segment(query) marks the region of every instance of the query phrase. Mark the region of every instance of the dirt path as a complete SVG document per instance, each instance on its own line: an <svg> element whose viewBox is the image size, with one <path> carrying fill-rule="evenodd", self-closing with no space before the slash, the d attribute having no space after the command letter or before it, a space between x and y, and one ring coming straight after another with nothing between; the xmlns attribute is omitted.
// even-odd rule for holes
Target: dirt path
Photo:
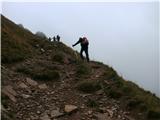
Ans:
<svg viewBox="0 0 160 120"><path fill-rule="evenodd" d="M15 101L11 101L9 106L13 108L13 110L9 108L8 107L8 111L14 111L17 120L135 120L128 117L129 113L124 111L119 108L119 101L117 101L113 99L108 98L102 90L100 90L95 93L90 94L86 94L81 92L76 89L76 83L78 82L75 76L75 71L76 67L73 64L69 65L63 66L66 70L70 67L69 71L66 71L66 75L62 77L60 81L58 82L53 82L35 81L28 77L22 76L20 75L16 76L15 74L15 79L16 79L14 83L12 81L10 85L9 85L4 86L3 89L10 93L10 98L17 100ZM92 76L86 79L93 80L97 80L103 75L104 71L104 70L101 66L91 62L90 64L89 64L92 69ZM74 109L70 112L65 112L65 106L67 105L72 105L76 106L76 109ZM89 104L95 104L95 106L87 105ZM13 90L16 94L17 95L13 95ZM11 89L8 90L7 86Z"/></svg>

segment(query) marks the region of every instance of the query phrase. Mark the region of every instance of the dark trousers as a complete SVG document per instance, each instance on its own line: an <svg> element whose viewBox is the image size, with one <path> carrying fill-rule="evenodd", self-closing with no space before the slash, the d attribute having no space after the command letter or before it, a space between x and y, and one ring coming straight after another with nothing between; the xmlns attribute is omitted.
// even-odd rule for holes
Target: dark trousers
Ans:
<svg viewBox="0 0 160 120"><path fill-rule="evenodd" d="M82 46L80 53L81 58L84 59L83 54L83 50L85 52L86 56L87 62L89 62L89 56L88 51L88 47L83 48Z"/></svg>

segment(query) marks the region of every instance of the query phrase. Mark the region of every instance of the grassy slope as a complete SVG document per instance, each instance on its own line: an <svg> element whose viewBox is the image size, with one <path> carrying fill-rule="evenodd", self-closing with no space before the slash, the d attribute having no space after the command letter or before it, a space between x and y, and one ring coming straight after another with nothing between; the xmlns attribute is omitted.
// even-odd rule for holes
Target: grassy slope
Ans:
<svg viewBox="0 0 160 120"><path fill-rule="evenodd" d="M2 51L2 63L8 63L16 61L19 61L25 59L29 54L31 50L31 48L28 43L27 44L25 40L21 40L23 39L21 38L26 39L25 36L26 34L26 36L30 36L31 33L27 32L21 28L16 25L12 22L8 20L3 16L1 16L2 26L1 24L2 28L2 38L1 43L2 43L1 47Z"/></svg>
<svg viewBox="0 0 160 120"><path fill-rule="evenodd" d="M149 118L160 118L160 99L158 98L154 95L149 92L147 92L140 88L135 84L131 82L125 80L117 75L117 73L111 68L107 66L97 62L94 63L97 64L101 64L104 68L106 72L104 74L101 79L101 83L97 83L101 85L101 87L109 97L120 100L122 105L125 109L129 109L134 112L137 113L137 111L143 112ZM6 18L2 16L1 15L2 25L2 39L1 43L2 43L1 47L2 51L2 63L4 64L13 63L25 60L27 58L32 56L36 54L35 45L38 44L45 49L54 49L56 48L52 45L51 47L49 42L45 40L42 40L34 35L29 31L19 27L17 25L10 21ZM53 53L52 58L53 61L59 62L63 64L63 59L64 59L66 55L71 57L69 58L80 61L75 55L75 52L71 49L65 45L61 43L55 50L60 52ZM85 76L84 74L89 72L91 68L84 63L83 62L79 62L75 65L77 65L77 77L82 78ZM88 89L88 83L89 84L93 84L88 82L87 84L83 83L83 86L80 86L80 89L86 90L85 87L86 85ZM92 89L89 89L91 91L95 88L95 89L99 89L99 85L95 85L96 84L94 81L94 85L92 85ZM39 76L42 77L46 77L48 73L43 76ZM34 73L34 71L29 71L30 73ZM109 84L105 84L107 80Z"/></svg>

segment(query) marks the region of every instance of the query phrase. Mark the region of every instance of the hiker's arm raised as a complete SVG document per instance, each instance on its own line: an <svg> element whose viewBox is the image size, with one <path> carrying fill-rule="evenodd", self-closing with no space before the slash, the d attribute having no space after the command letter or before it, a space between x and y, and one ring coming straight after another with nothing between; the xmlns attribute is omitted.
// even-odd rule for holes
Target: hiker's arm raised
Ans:
<svg viewBox="0 0 160 120"><path fill-rule="evenodd" d="M73 47L80 43L80 40L78 41L74 44L71 46Z"/></svg>

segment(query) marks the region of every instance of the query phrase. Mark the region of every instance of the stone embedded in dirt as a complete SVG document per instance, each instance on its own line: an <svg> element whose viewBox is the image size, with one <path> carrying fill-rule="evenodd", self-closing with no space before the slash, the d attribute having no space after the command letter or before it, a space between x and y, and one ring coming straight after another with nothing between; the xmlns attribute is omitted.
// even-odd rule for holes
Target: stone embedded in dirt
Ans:
<svg viewBox="0 0 160 120"><path fill-rule="evenodd" d="M42 47L40 50L43 54L45 51Z"/></svg>
<svg viewBox="0 0 160 120"><path fill-rule="evenodd" d="M4 87L4 90L8 91L10 93L15 96L18 94L16 92L11 85L8 85Z"/></svg>
<svg viewBox="0 0 160 120"><path fill-rule="evenodd" d="M81 120L86 120L86 118L84 117L82 117Z"/></svg>
<svg viewBox="0 0 160 120"><path fill-rule="evenodd" d="M95 78L98 78L99 76L100 75L96 75Z"/></svg>
<svg viewBox="0 0 160 120"><path fill-rule="evenodd" d="M78 107L74 105L65 105L64 111L67 113L70 113L78 109Z"/></svg>
<svg viewBox="0 0 160 120"><path fill-rule="evenodd" d="M92 94L80 94L80 96L84 98L90 96Z"/></svg>
<svg viewBox="0 0 160 120"><path fill-rule="evenodd" d="M113 111L108 109L107 110L107 111L110 117L112 118L113 116Z"/></svg>
<svg viewBox="0 0 160 120"><path fill-rule="evenodd" d="M16 98L14 97L18 95L17 94L15 90L13 90L12 86L8 85L8 86L3 87L2 92L3 93L10 98L13 102L17 102Z"/></svg>
<svg viewBox="0 0 160 120"><path fill-rule="evenodd" d="M88 113L88 115L90 115L94 112L90 110L86 113Z"/></svg>
<svg viewBox="0 0 160 120"><path fill-rule="evenodd" d="M66 64L67 64L71 63L69 62L68 58L65 57L63 62Z"/></svg>
<svg viewBox="0 0 160 120"><path fill-rule="evenodd" d="M32 115L30 116L31 120L37 120L39 117L36 115Z"/></svg>
<svg viewBox="0 0 160 120"><path fill-rule="evenodd" d="M123 114L125 115L129 115L131 113L128 111L124 111Z"/></svg>
<svg viewBox="0 0 160 120"><path fill-rule="evenodd" d="M117 110L116 106L115 106L111 108L113 112L114 111L118 111Z"/></svg>
<svg viewBox="0 0 160 120"><path fill-rule="evenodd" d="M108 113L103 113L105 114L100 113L93 115L99 120L112 120L108 117Z"/></svg>
<svg viewBox="0 0 160 120"><path fill-rule="evenodd" d="M79 108L84 109L85 107L85 105L83 103L82 106Z"/></svg>
<svg viewBox="0 0 160 120"><path fill-rule="evenodd" d="M118 115L118 119L121 119L121 115Z"/></svg>
<svg viewBox="0 0 160 120"><path fill-rule="evenodd" d="M103 95L104 91L103 93L103 90L100 90L96 91L96 94L99 95Z"/></svg>
<svg viewBox="0 0 160 120"><path fill-rule="evenodd" d="M59 99L59 102L63 103L65 100L63 99Z"/></svg>
<svg viewBox="0 0 160 120"><path fill-rule="evenodd" d="M104 83L108 85L111 83L107 80L105 80Z"/></svg>
<svg viewBox="0 0 160 120"><path fill-rule="evenodd" d="M52 110L50 114L51 116L51 118L56 118L61 116L65 114L63 113L61 113L59 109L55 109L57 110Z"/></svg>
<svg viewBox="0 0 160 120"><path fill-rule="evenodd" d="M1 104L1 111L6 111L5 106L4 108L3 104Z"/></svg>
<svg viewBox="0 0 160 120"><path fill-rule="evenodd" d="M38 111L35 113L39 114L42 112Z"/></svg>
<svg viewBox="0 0 160 120"><path fill-rule="evenodd" d="M101 101L104 102L105 102L109 99L106 97L104 95L102 99L101 97Z"/></svg>
<svg viewBox="0 0 160 120"><path fill-rule="evenodd" d="M130 117L130 116L125 115L125 118L127 118L127 120L135 120L135 119Z"/></svg>
<svg viewBox="0 0 160 120"><path fill-rule="evenodd" d="M26 78L27 83L32 86L37 86L38 84L38 83L30 78Z"/></svg>
<svg viewBox="0 0 160 120"><path fill-rule="evenodd" d="M34 46L38 48L39 46L39 44L37 44Z"/></svg>
<svg viewBox="0 0 160 120"><path fill-rule="evenodd" d="M38 87L41 89L47 89L48 88L46 84L40 84Z"/></svg>
<svg viewBox="0 0 160 120"><path fill-rule="evenodd" d="M98 101L99 104L103 106L104 102L105 101L100 100L102 101Z"/></svg>
<svg viewBox="0 0 160 120"><path fill-rule="evenodd" d="M65 78L70 78L71 77L69 73L70 72L65 72Z"/></svg>
<svg viewBox="0 0 160 120"><path fill-rule="evenodd" d="M13 94L7 93L6 94L13 102L17 102L17 101L15 97L16 96L11 95Z"/></svg>
<svg viewBox="0 0 160 120"><path fill-rule="evenodd" d="M22 97L26 99L32 97L30 95L22 94Z"/></svg>
<svg viewBox="0 0 160 120"><path fill-rule="evenodd" d="M102 113L106 112L106 108L105 107L101 107L100 106L99 111Z"/></svg>
<svg viewBox="0 0 160 120"><path fill-rule="evenodd" d="M44 113L46 114L43 114L40 118L40 120L51 120L49 116L47 115L49 114Z"/></svg>
<svg viewBox="0 0 160 120"><path fill-rule="evenodd" d="M19 87L22 88L28 88L28 86L24 83L23 82L19 84Z"/></svg>

